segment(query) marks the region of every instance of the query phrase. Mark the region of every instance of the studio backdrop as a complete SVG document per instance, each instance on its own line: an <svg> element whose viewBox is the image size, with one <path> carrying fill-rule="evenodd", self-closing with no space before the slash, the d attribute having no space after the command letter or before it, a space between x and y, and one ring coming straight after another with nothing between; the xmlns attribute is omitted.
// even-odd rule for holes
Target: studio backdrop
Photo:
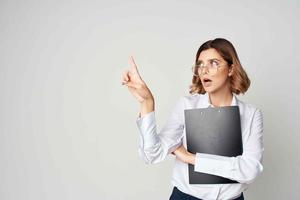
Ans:
<svg viewBox="0 0 300 200"><path fill-rule="evenodd" d="M149 166L138 156L139 134L136 121L141 106L121 82L121 74L130 67L129 56L133 55L143 78L154 95L157 126L157 130L161 129L179 97L187 94L192 80L191 67L195 60L196 52L203 42L219 37L228 39L235 46L242 64L252 83L246 94L238 96L241 100L261 108L264 118L264 145L265 149L263 161L264 171L244 194L246 200L261 199L279 200L286 199L299 199L300 171L299 127L300 77L299 34L300 2L295 0L279 1L270 0L264 1L214 1L194 0L183 1L109 0L66 1L4 0L0 2L0 164L0 200L83 200L137 200L168 199L172 191L171 178L175 157L171 155L163 162Z"/></svg>

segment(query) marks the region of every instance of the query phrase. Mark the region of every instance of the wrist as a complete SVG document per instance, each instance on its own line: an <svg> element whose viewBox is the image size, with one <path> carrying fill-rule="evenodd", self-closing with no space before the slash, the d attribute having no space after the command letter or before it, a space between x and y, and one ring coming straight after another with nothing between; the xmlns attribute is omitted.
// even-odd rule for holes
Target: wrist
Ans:
<svg viewBox="0 0 300 200"><path fill-rule="evenodd" d="M141 103L141 109L140 113L141 117L153 111L154 111L154 109L155 105L154 100L150 99L148 100L146 100Z"/></svg>
<svg viewBox="0 0 300 200"><path fill-rule="evenodd" d="M195 165L195 163L196 155L191 153L189 153L188 158L188 163L194 165Z"/></svg>

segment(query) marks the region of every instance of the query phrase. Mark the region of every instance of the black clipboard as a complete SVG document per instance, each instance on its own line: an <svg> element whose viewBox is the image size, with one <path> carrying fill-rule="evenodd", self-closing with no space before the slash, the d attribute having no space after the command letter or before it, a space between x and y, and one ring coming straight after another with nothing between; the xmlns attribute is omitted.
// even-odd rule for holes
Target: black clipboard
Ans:
<svg viewBox="0 0 300 200"><path fill-rule="evenodd" d="M200 153L204 153L230 157L234 156L242 155L243 149L241 127L239 107L237 106L225 106L223 107L214 107L190 109L184 110L186 131L187 146L187 150L193 154ZM219 176L194 171L194 165L188 163L189 179L189 184L226 184L239 183L236 181Z"/></svg>

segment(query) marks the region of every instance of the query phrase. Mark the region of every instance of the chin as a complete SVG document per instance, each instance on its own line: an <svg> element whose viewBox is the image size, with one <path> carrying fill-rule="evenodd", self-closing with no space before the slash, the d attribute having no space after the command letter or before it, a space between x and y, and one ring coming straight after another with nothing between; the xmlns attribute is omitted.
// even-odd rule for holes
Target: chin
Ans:
<svg viewBox="0 0 300 200"><path fill-rule="evenodd" d="M216 84L217 83L213 84L209 87L204 87L204 90L208 93L214 93L223 89L224 89L225 85L223 84L224 85Z"/></svg>
<svg viewBox="0 0 300 200"><path fill-rule="evenodd" d="M217 88L212 87L208 87L203 89L208 93L212 93L217 90L215 89Z"/></svg>

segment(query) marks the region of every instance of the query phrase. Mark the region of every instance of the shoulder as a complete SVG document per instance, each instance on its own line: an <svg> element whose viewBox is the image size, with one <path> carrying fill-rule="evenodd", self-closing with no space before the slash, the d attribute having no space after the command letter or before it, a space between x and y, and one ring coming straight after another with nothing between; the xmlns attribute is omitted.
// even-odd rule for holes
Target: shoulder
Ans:
<svg viewBox="0 0 300 200"><path fill-rule="evenodd" d="M253 116L258 115L262 116L262 111L261 107L258 106L254 104L246 102L241 100L237 97L237 102L240 109L241 114L246 115L244 116L255 117Z"/></svg>
<svg viewBox="0 0 300 200"><path fill-rule="evenodd" d="M204 100L205 96L204 94L200 94L196 93L194 94L189 94L181 96L181 100L187 103L191 103L198 102Z"/></svg>
<svg viewBox="0 0 300 200"><path fill-rule="evenodd" d="M206 102L206 98L204 94L200 94L196 93L197 94L189 94L180 96L179 101L178 99L177 104L180 104L182 109L189 109L201 107L206 103L203 102Z"/></svg>
<svg viewBox="0 0 300 200"><path fill-rule="evenodd" d="M202 95L198 94L189 94L181 96L181 100L187 102L195 101Z"/></svg>

